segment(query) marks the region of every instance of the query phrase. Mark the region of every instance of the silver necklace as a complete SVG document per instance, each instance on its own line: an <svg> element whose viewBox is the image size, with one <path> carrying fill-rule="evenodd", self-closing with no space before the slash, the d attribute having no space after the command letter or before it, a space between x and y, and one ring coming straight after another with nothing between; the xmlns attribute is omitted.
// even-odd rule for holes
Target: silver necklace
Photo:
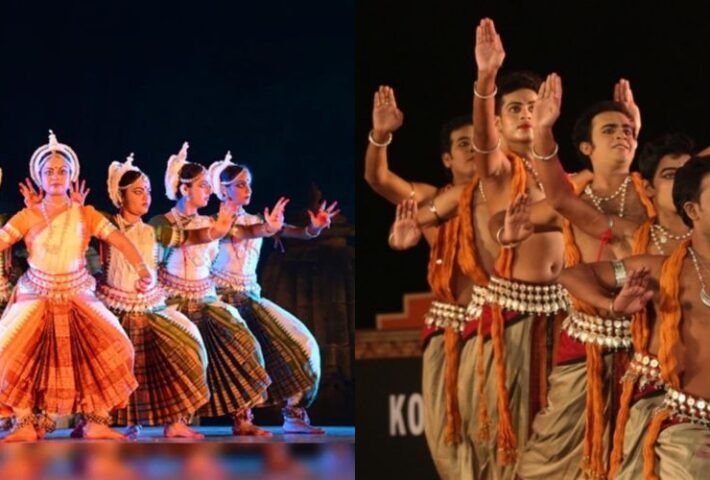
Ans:
<svg viewBox="0 0 710 480"><path fill-rule="evenodd" d="M701 302L707 307L710 308L710 295L707 294L705 283L702 276L699 263L697 256L692 247L688 247L688 250L691 255L691 258L697 274L701 288L700 295Z"/></svg>
<svg viewBox="0 0 710 480"><path fill-rule="evenodd" d="M47 209L47 202L43 200L40 204L40 210L48 229L47 242L44 246L45 251L53 255L58 254L62 248L69 221L69 216L67 213L62 229L59 240L59 243L55 244L50 243L50 239L53 239L54 235L54 227L50 221ZM71 201L64 199L63 205L71 207Z"/></svg>
<svg viewBox="0 0 710 480"><path fill-rule="evenodd" d="M529 171L537 185L540 190L544 193L544 188L542 182L540 181L538 172L526 157L522 156L523 163L527 171Z"/></svg>
<svg viewBox="0 0 710 480"><path fill-rule="evenodd" d="M666 255L662 246L670 240L681 241L689 238L692 234L692 229L688 230L686 233L679 235L674 234L658 223L651 224L650 234L656 248L661 255Z"/></svg>
<svg viewBox="0 0 710 480"><path fill-rule="evenodd" d="M620 186L617 189L614 193L608 196L601 196L594 193L591 187L591 183L587 184L584 189L584 193L589 196L592 202L599 211L604 214L608 214L601 206L602 202L608 202L614 199L618 196L620 196L619 209L617 216L621 218L623 217L624 213L627 189L631 180L631 176L627 176Z"/></svg>
<svg viewBox="0 0 710 480"><path fill-rule="evenodd" d="M481 197L484 203L487 203L487 201L483 188L483 182L484 181L480 180L478 182L478 189L480 192Z"/></svg>
<svg viewBox="0 0 710 480"><path fill-rule="evenodd" d="M170 210L176 220L176 224L181 233L181 237L184 238L185 233L185 229L184 227L188 225L197 214L185 215L180 212L175 207ZM191 253L191 246L182 245L180 248L182 251L185 258L189 260L192 265L198 268L204 266L205 262L200 259L196 261Z"/></svg>

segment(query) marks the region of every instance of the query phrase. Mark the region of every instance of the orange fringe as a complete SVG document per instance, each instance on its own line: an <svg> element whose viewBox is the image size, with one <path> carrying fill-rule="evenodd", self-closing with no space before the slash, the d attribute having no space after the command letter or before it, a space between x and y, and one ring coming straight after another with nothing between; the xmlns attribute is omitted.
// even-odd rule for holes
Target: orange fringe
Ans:
<svg viewBox="0 0 710 480"><path fill-rule="evenodd" d="M476 250L474 221L473 220L473 197L480 180L476 176L467 186L462 193L459 201L458 216L460 223L460 236L459 243L461 247L458 251L458 263L461 270L465 275L473 280L478 286L486 286L488 283L488 274L482 267L475 254Z"/></svg>
<svg viewBox="0 0 710 480"><path fill-rule="evenodd" d="M428 268L428 281L436 297L447 302L455 302L454 292L455 288L454 265L458 243L459 217L454 217L438 227L435 239L431 247ZM444 344L445 360L444 381L446 392L446 411L447 415L444 436L446 444L459 442L461 435L461 425L456 388L460 350L459 334L447 326L445 333ZM441 258L441 264L436 263Z"/></svg>
<svg viewBox="0 0 710 480"><path fill-rule="evenodd" d="M485 357L484 352L485 340L483 337L483 327L484 323L481 319L478 324L477 332L476 345L477 362L475 375L476 375L477 394L479 398L479 427L477 437L479 441L486 443L489 441L491 420L488 411L485 393L485 365L484 367Z"/></svg>
<svg viewBox="0 0 710 480"><path fill-rule="evenodd" d="M644 466L643 470L644 480L660 480L655 471L656 458L655 451L655 445L661 430L662 424L668 417L670 413L666 410L661 410L654 416L649 424L644 442L643 449Z"/></svg>
<svg viewBox="0 0 710 480"><path fill-rule="evenodd" d="M606 472L603 444L604 428L603 373L602 348L596 345L587 345L587 394L585 442L584 448L585 462L585 467L591 475L602 475ZM563 222L563 234L565 245L565 267L572 267L582 261L582 255L577 245L571 223L566 218ZM641 177L636 171L630 174L633 186L644 208L649 219L655 218L656 213L652 203L645 193ZM650 236L651 219L641 225L635 232L632 250L634 254L643 253L647 250ZM649 335L645 312L636 315L632 325L632 333L635 327L638 331L636 335L641 345L647 343ZM592 315L598 314L595 308L585 302L573 298L574 307L581 312ZM625 425L625 420L624 425L618 426L614 436L614 444L613 449L623 449L623 435L617 440L617 434L619 427L623 433ZM576 194L580 195L589 182L578 184L572 184ZM628 399L625 408L622 402L621 409L627 409L625 414L628 419ZM617 453L620 461L621 451Z"/></svg>
<svg viewBox="0 0 710 480"><path fill-rule="evenodd" d="M496 377L497 403L499 417L497 429L498 463L502 465L512 465L516 459L516 448L517 440L512 425L508 393L506 387L506 376L504 360L505 351L504 344L504 335L505 325L501 306L492 303L491 308L492 317L491 332ZM510 152L506 153L511 162L512 171L511 184L511 200L526 190L527 182L527 175L522 160L515 154ZM495 270L498 276L508 279L512 279L512 268L514 260L514 249L501 249L495 265Z"/></svg>
<svg viewBox="0 0 710 480"><path fill-rule="evenodd" d="M660 326L661 338L658 358L661 370L661 377L673 388L680 389L680 382L677 371L678 362L673 352L681 340L679 330L682 314L679 298L679 280L684 260L687 254L691 239L681 242L672 255L665 260L662 267L660 277L660 312L661 322ZM643 448L644 462L644 478L657 480L658 478L655 472L655 444L658 438L663 421L671 414L666 410L662 410L653 417L649 425Z"/></svg>
<svg viewBox="0 0 710 480"><path fill-rule="evenodd" d="M446 402L446 414L445 441L446 445L457 444L461 441L461 426L462 422L458 402L457 389L458 371L460 362L461 340L460 334L451 327L446 327L444 335L445 357L445 380Z"/></svg>
<svg viewBox="0 0 710 480"><path fill-rule="evenodd" d="M625 428L629 418L631 400L633 395L634 381L624 381L616 421L609 467L609 479L613 479L621 465L623 454ZM646 308L632 315L631 328L632 340L635 352L648 353L648 342L650 338L650 330L647 317ZM648 253L651 226L655 218L650 218L639 226L634 235L632 255ZM643 199L647 197L639 196Z"/></svg>

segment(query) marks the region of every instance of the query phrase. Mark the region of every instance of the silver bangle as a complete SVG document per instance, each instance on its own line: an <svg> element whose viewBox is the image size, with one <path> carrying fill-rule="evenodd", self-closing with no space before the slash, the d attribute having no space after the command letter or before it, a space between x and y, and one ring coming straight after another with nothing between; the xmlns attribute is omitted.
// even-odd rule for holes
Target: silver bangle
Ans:
<svg viewBox="0 0 710 480"><path fill-rule="evenodd" d="M475 97L477 97L483 99L488 99L493 98L497 95L498 91L497 86L494 86L494 91L488 95L484 95L480 94L477 90L477 81L474 81L473 90Z"/></svg>
<svg viewBox="0 0 710 480"><path fill-rule="evenodd" d="M627 273L626 268L622 260L612 260L611 263L614 272L615 280L615 287L620 288L624 285L627 278Z"/></svg>
<svg viewBox="0 0 710 480"><path fill-rule="evenodd" d="M515 248L519 246L521 242L513 242L505 244L501 239L501 235L504 229L504 227L500 227L497 232L495 238L496 236L496 240L501 247L507 249L511 249Z"/></svg>
<svg viewBox="0 0 710 480"><path fill-rule="evenodd" d="M319 234L321 232L314 234L310 233L308 229L309 227L310 226L306 226L305 228L304 226L304 231L305 235L309 238L316 238Z"/></svg>
<svg viewBox="0 0 710 480"><path fill-rule="evenodd" d="M480 154L485 155L492 153L501 147L501 137L499 136L497 144L492 149L486 150L481 149L477 147L473 141L472 142L472 147L475 152Z"/></svg>
<svg viewBox="0 0 710 480"><path fill-rule="evenodd" d="M559 148L557 143L555 143L555 146L551 154L544 156L540 155L535 152L534 147L531 147L531 156L535 159L541 161L548 161L555 157L558 153Z"/></svg>
<svg viewBox="0 0 710 480"><path fill-rule="evenodd" d="M379 143L375 141L373 137L374 129L369 131L368 137L368 141L372 144L377 147L383 148L388 146L392 142L393 138L393 135L390 131L388 139L383 143Z"/></svg>

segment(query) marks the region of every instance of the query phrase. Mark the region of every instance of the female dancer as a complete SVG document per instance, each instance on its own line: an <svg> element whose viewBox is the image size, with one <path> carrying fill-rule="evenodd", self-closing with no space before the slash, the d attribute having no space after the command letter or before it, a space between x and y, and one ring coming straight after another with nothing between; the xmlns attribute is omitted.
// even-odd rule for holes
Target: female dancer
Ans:
<svg viewBox="0 0 710 480"><path fill-rule="evenodd" d="M37 149L30 159L30 173L35 184L43 189L44 197L39 205L24 209L14 215L0 231L0 250L4 250L23 238L27 246L29 269L20 279L0 323L0 403L12 408L17 418L15 425L4 441L33 441L53 429L53 423L46 413L63 415L82 413L86 421L82 428L85 438L126 438L108 427L111 421L109 411L126 403L137 383L133 373L134 350L117 319L94 295L95 282L86 269L85 253L91 235L104 240L123 254L137 274L136 290L147 291L154 280L140 253L128 239L92 207L73 203L67 194L70 182L79 179L79 160L71 148L59 142L50 130L49 143Z"/></svg>
<svg viewBox="0 0 710 480"><path fill-rule="evenodd" d="M204 436L190 429L188 423L191 416L197 409L208 401L209 395L206 376L207 356L203 340L196 326L176 310L166 308L164 291L156 285L147 292L137 292L134 287L135 275L123 255L113 247L101 245L103 273L96 295L117 315L133 344L136 352L134 372L139 383L127 408L117 410L117 423L123 425L165 425L164 436L171 437L204 438ZM107 185L110 199L120 213L108 217L139 249L153 273L157 267L158 244L168 248L197 243L203 243L225 235L235 216L226 209L221 209L219 218L213 227L190 231L186 237L179 229L146 225L141 218L149 210L151 202L151 186L149 178L137 167L133 165L133 153L122 163L113 161L109 168Z"/></svg>
<svg viewBox="0 0 710 480"><path fill-rule="evenodd" d="M285 433L299 433L322 434L322 429L311 426L306 410L316 396L320 374L320 351L315 338L301 322L290 313L260 295L261 289L256 277L256 269L264 236L270 236L279 232L286 237L313 238L319 235L321 230L329 226L332 218L338 213L335 202L326 209L324 203L317 214L310 212L311 224L305 227L283 226L283 209L289 201L281 197L273 209L280 214L274 220L266 209L264 218L247 213L243 208L250 203L252 175L246 167L233 164L229 152L224 160L216 162L211 166L209 172L214 191L223 204L230 205L237 211L237 222L228 236L220 242L218 255L212 266L212 273L218 286L218 292L225 301L236 307L259 342L265 358L266 368L272 380L268 390L268 405L286 405L282 410L284 420L283 429Z"/></svg>
<svg viewBox="0 0 710 480"><path fill-rule="evenodd" d="M232 415L233 420L233 434L238 435L269 435L251 423L250 407L263 402L270 379L264 368L263 358L259 345L234 307L217 300L214 284L210 276L209 268L218 251L217 240L199 245L164 248L160 258L159 281L168 294L168 305L174 305L196 324L205 342L208 360L207 378L211 396L209 402L196 413L202 416ZM170 212L152 219L151 224L158 226L173 226L182 232L212 226L213 222L209 217L198 215L198 209L207 205L211 192L211 187L206 175L205 167L186 160L188 146L186 142L179 154L169 157L165 180L167 198L178 202Z"/></svg>

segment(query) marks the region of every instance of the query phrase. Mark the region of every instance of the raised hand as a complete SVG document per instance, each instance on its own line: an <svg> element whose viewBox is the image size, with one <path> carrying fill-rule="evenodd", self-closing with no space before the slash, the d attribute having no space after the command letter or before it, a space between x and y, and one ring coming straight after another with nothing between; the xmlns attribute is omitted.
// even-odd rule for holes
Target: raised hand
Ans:
<svg viewBox="0 0 710 480"><path fill-rule="evenodd" d="M389 134L400 128L403 122L403 113L398 109L395 98L393 89L388 86L380 86L374 95L374 99L372 116L373 122L373 132L380 134Z"/></svg>
<svg viewBox="0 0 710 480"><path fill-rule="evenodd" d="M398 250L403 250L415 246L419 241L422 235L421 230L416 220L417 203L412 199L408 199L401 202L397 205L395 219L389 239L389 243L392 248Z"/></svg>
<svg viewBox="0 0 710 480"><path fill-rule="evenodd" d="M649 289L650 271L647 267L643 267L637 270L632 270L628 273L627 278L622 288L612 302L613 313L619 315L631 315L643 309L647 303L653 296L653 291Z"/></svg>
<svg viewBox="0 0 710 480"><path fill-rule="evenodd" d="M541 85L539 90L537 99L534 106L533 115L533 124L538 127L551 128L555 123L559 117L561 110L562 86L560 77L555 73L551 73Z"/></svg>
<svg viewBox="0 0 710 480"><path fill-rule="evenodd" d="M530 220L530 199L526 192L518 195L510 204L506 210L502 235L497 235L501 244L505 245L522 242L533 234L534 228Z"/></svg>
<svg viewBox="0 0 710 480"><path fill-rule="evenodd" d="M311 233L317 232L319 233L322 229L330 227L332 219L340 212L340 209L336 210L337 205L337 201L334 201L331 205L326 208L327 204L325 200L320 204L318 212L314 212L308 209L308 214L310 218Z"/></svg>
<svg viewBox="0 0 710 480"><path fill-rule="evenodd" d="M264 222L267 226L269 232L275 233L281 230L283 228L285 207L291 200L281 196L270 212L267 206L264 210Z"/></svg>
<svg viewBox="0 0 710 480"><path fill-rule="evenodd" d="M90 192L90 188L86 188L86 184L85 180L81 180L81 182L78 180L72 183L70 191L70 198L72 202L80 205L84 205L86 198Z"/></svg>
<svg viewBox="0 0 710 480"><path fill-rule="evenodd" d="M483 18L476 30L475 56L477 67L480 72L496 72L502 65L505 57L505 53L500 36L495 30L495 26L492 20L488 18Z"/></svg>
<svg viewBox="0 0 710 480"><path fill-rule="evenodd" d="M614 101L621 103L625 106L631 115L634 123L636 137L638 137L641 127L641 114L638 105L635 103L632 91L628 80L622 78L615 84L614 88L613 97Z"/></svg>
<svg viewBox="0 0 710 480"><path fill-rule="evenodd" d="M26 178L24 183L21 182L18 184L20 192L23 197L25 206L28 208L30 208L40 203L43 197L41 193L35 190L34 186L29 178Z"/></svg>
<svg viewBox="0 0 710 480"><path fill-rule="evenodd" d="M189 142L185 141L182 146L181 149L178 154L178 158L181 160L186 160L189 147Z"/></svg>

